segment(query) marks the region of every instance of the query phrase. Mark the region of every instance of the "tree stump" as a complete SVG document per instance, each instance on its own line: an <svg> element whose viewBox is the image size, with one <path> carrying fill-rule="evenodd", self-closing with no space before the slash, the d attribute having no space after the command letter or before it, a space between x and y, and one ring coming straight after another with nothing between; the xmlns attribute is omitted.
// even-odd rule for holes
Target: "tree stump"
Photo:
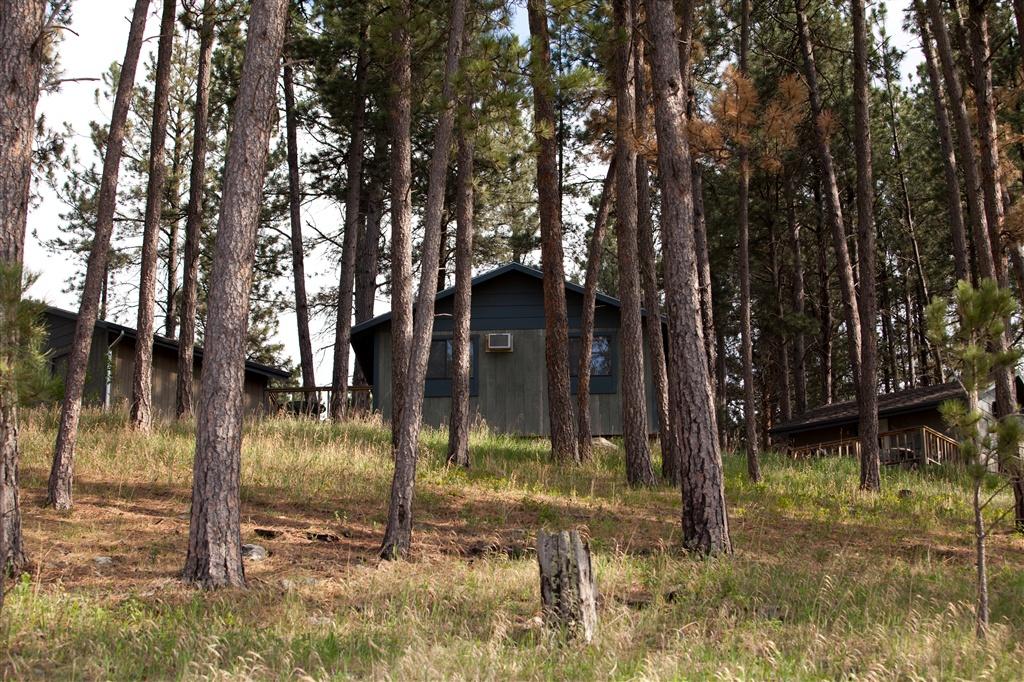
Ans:
<svg viewBox="0 0 1024 682"><path fill-rule="evenodd" d="M589 547L576 530L550 533L541 530L537 538L537 553L540 571L541 597L545 622L549 627L558 628L575 637L582 637L587 643L592 640L597 625L596 602L596 589L591 564Z"/></svg>

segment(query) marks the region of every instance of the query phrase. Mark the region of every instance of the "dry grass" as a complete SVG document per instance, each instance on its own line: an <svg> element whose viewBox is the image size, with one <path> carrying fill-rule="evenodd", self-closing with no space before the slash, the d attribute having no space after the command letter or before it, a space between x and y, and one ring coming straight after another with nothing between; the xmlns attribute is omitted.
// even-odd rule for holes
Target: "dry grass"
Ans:
<svg viewBox="0 0 1024 682"><path fill-rule="evenodd" d="M578 678L1020 678L1023 638L1024 540L1004 532L991 543L994 630L983 645L973 638L972 565L966 485L954 472L886 472L885 494L870 497L856 492L856 471L852 462L795 463L769 456L764 483L746 483L740 458L725 461L735 557L704 561L678 553L678 493L670 488L634 491L623 485L620 452L607 452L586 467L564 470L549 463L544 443L474 433L472 471L443 467L443 434L428 432L418 476L414 557L407 562L379 563L374 556L383 531L390 474L388 434L373 420L341 426L278 419L250 425L243 455L243 541L265 545L271 557L246 566L250 589L204 595L178 582L186 542L192 444L189 427L165 427L146 437L126 430L121 416L90 414L84 421L77 465L76 510L68 516L40 508L56 420L52 412L26 414L22 431L25 528L32 570L10 593L2 634L6 676L90 679L187 678ZM590 535L601 597L599 638L590 648L564 642L539 626L536 566L529 552L535 530L542 525L582 527ZM113 566L98 566L96 556L112 556ZM902 487L914 491L908 500L895 495Z"/></svg>

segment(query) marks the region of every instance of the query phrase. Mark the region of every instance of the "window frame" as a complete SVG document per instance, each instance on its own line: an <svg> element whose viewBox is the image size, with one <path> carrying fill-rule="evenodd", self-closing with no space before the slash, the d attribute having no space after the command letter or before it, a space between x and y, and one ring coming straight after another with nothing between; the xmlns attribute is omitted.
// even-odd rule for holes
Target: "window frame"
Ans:
<svg viewBox="0 0 1024 682"><path fill-rule="evenodd" d="M424 381L424 398L452 397L453 381L451 377L441 378L428 378ZM471 374L469 384L469 397L476 397L479 393L479 334L470 334L471 358ZM432 335L431 344L441 341L446 341L450 345L453 339L452 334L441 333Z"/></svg>
<svg viewBox="0 0 1024 682"><path fill-rule="evenodd" d="M608 338L608 361L610 365L610 373L606 375L597 375L591 374L589 395L605 395L618 393L618 371L619 359L617 339L618 334L613 330L594 329L593 338ZM572 395L576 395L578 391L578 363L570 363L570 390ZM575 338L577 344L583 335L578 331L570 331L569 336L569 343L572 344Z"/></svg>

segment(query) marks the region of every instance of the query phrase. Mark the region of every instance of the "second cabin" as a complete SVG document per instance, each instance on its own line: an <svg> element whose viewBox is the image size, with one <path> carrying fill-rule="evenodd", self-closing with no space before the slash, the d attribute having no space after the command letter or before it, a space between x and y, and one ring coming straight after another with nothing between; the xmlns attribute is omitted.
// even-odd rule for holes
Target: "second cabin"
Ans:
<svg viewBox="0 0 1024 682"><path fill-rule="evenodd" d="M541 271L511 262L472 279L470 408L473 418L483 420L493 430L518 435L547 436L549 432L545 346L545 322ZM591 364L590 409L594 436L613 436L622 434L620 302L609 296L597 294ZM452 342L454 289L447 289L437 294L433 336L424 389L423 421L427 424L440 427L448 422L452 389ZM383 314L352 328L352 345L358 362L372 388L373 407L388 419L391 413L391 313ZM569 363L574 406L580 348L580 322L583 300L583 288L567 281L565 285L569 327ZM645 387L649 433L657 433L658 423L649 368L645 369ZM645 337L645 367L649 367Z"/></svg>

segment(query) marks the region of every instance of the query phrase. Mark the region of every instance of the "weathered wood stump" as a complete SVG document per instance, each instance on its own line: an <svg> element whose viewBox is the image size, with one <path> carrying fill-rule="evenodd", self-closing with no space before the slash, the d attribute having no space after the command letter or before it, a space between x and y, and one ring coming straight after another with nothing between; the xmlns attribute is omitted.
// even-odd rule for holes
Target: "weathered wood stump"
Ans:
<svg viewBox="0 0 1024 682"><path fill-rule="evenodd" d="M587 642L592 641L597 625L596 602L596 590L588 545L575 530L550 533L538 531L537 544L537 553L540 571L541 596L545 623L550 627L561 629L572 637L581 637Z"/></svg>

